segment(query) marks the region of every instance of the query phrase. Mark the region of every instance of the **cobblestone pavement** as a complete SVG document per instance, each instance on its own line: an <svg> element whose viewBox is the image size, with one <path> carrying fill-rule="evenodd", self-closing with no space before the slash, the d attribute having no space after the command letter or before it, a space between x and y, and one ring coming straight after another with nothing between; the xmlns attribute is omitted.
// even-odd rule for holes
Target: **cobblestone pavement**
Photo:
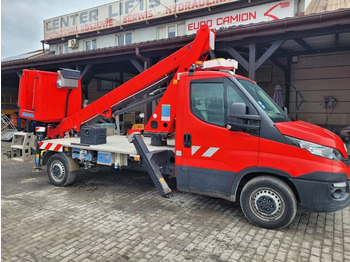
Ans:
<svg viewBox="0 0 350 262"><path fill-rule="evenodd" d="M2 182L2 224L1 253L2 261L192 261L343 261L350 261L350 207L334 213L318 213L298 212L297 217L289 227L282 230L268 230L255 227L246 220L238 204L233 204L225 200L174 191L174 196L171 200L163 198L158 194L150 178L144 173L127 171L117 172L108 168L96 173L86 171L80 172L75 183L68 187L63 188L52 186L47 177L46 172L31 173L32 164L22 164L2 158L1 170ZM2 143L2 148L7 147L8 143Z"/></svg>

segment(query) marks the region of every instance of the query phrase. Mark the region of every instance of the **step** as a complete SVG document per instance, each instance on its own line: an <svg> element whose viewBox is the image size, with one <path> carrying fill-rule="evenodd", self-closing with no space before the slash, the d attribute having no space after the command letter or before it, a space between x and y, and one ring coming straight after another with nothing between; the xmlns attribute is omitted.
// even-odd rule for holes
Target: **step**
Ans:
<svg viewBox="0 0 350 262"><path fill-rule="evenodd" d="M15 158L11 158L11 160L19 161L20 162L24 162L24 161L23 157L13 157Z"/></svg>
<svg viewBox="0 0 350 262"><path fill-rule="evenodd" d="M19 149L23 150L24 148L24 146L22 145L12 145L11 148L15 149Z"/></svg>

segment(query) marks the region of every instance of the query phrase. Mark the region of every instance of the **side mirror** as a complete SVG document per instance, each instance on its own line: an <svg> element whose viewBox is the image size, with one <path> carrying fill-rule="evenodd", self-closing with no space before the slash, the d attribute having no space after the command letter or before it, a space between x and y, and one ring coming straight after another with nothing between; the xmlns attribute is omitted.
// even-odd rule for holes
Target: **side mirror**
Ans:
<svg viewBox="0 0 350 262"><path fill-rule="evenodd" d="M230 110L228 119L228 123L227 127L229 130L236 131L244 131L249 130L258 131L260 128L260 123L261 117L258 115L249 115L248 112L248 108L246 104L242 103L233 103Z"/></svg>

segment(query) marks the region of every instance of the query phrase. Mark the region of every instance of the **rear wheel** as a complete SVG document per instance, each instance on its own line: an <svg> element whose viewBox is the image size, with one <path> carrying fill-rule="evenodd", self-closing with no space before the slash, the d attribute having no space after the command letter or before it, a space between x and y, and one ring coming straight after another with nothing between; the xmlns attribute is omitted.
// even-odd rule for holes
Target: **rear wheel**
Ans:
<svg viewBox="0 0 350 262"><path fill-rule="evenodd" d="M240 198L241 209L249 221L254 224L263 228L274 229L282 228L288 226L293 220L297 211L297 202L294 194L290 187L284 182L278 178L267 176L261 176L252 179L243 187Z"/></svg>
<svg viewBox="0 0 350 262"><path fill-rule="evenodd" d="M54 185L59 186L67 186L74 182L75 178L75 171L69 171L69 166L67 159L63 156L59 154L54 154L49 158L47 166L47 170L48 176L50 180Z"/></svg>

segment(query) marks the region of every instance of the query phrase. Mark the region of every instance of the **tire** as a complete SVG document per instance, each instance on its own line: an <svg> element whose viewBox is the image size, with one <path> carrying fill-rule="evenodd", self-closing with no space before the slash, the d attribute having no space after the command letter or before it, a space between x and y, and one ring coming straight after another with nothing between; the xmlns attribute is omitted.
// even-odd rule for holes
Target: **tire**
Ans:
<svg viewBox="0 0 350 262"><path fill-rule="evenodd" d="M240 199L241 209L248 220L253 224L266 229L279 229L287 226L294 220L297 210L297 202L294 194L290 187L283 181L277 178L269 176L261 176L252 179L246 183L241 192Z"/></svg>
<svg viewBox="0 0 350 262"><path fill-rule="evenodd" d="M58 153L53 155L49 158L47 165L47 170L48 176L51 182L56 186L60 186L62 187L67 186L73 183L75 179L75 171L69 171L69 165L68 161L66 157Z"/></svg>

